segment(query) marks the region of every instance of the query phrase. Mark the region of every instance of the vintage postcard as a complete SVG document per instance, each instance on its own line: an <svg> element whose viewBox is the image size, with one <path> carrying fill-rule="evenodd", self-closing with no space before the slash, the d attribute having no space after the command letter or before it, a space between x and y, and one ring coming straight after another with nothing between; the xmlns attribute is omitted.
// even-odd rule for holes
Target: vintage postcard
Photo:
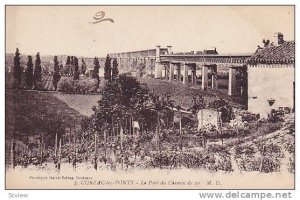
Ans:
<svg viewBox="0 0 300 200"><path fill-rule="evenodd" d="M295 76L294 6L101 6L71 6L5 5L5 41L5 176L6 189L295 189Z"/></svg>

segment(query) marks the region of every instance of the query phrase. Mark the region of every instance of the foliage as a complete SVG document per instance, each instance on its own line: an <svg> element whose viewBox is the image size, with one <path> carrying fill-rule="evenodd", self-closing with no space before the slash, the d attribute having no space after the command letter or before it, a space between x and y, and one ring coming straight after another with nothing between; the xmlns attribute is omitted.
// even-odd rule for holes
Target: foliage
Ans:
<svg viewBox="0 0 300 200"><path fill-rule="evenodd" d="M84 59L82 57L82 64L81 69L81 73L84 74L86 73L86 69L87 69Z"/></svg>
<svg viewBox="0 0 300 200"><path fill-rule="evenodd" d="M19 88L21 83L22 75L22 69L20 63L20 53L18 48L17 48L15 53L14 62L14 77L15 81L14 88Z"/></svg>
<svg viewBox="0 0 300 200"><path fill-rule="evenodd" d="M237 161L238 166L240 170L245 171L259 171L267 173L272 172L276 172L280 171L280 160L283 156L283 155L279 146L272 144L262 144L259 142L255 142L254 144L239 146L235 149L235 158Z"/></svg>
<svg viewBox="0 0 300 200"><path fill-rule="evenodd" d="M100 82L99 73L100 66L99 61L97 57L95 57L94 60L94 68L92 72L92 78L97 80L98 84L98 86Z"/></svg>
<svg viewBox="0 0 300 200"><path fill-rule="evenodd" d="M273 132L279 130L282 126L282 124L277 122L278 123L264 123L260 124L260 127L258 128L258 132L263 135L264 134L272 133Z"/></svg>
<svg viewBox="0 0 300 200"><path fill-rule="evenodd" d="M253 114L245 111L241 113L241 118L242 122L254 122L258 120L259 118L259 116L255 114Z"/></svg>
<svg viewBox="0 0 300 200"><path fill-rule="evenodd" d="M36 55L35 65L34 74L34 88L36 89L40 89L41 87L41 64L40 55L38 52Z"/></svg>
<svg viewBox="0 0 300 200"><path fill-rule="evenodd" d="M58 83L58 90L63 92L72 93L74 92L73 85L73 80L69 78L65 77L62 77Z"/></svg>
<svg viewBox="0 0 300 200"><path fill-rule="evenodd" d="M119 73L117 60L116 57L113 61L112 72L112 77L111 77L113 81L117 80L119 75Z"/></svg>
<svg viewBox="0 0 300 200"><path fill-rule="evenodd" d="M145 72L146 68L146 67L145 63L140 63L137 68L138 76L139 77L141 77L146 74L146 70Z"/></svg>
<svg viewBox="0 0 300 200"><path fill-rule="evenodd" d="M28 59L26 73L26 84L28 88L28 89L32 89L33 85L33 68L32 57L30 56L28 56Z"/></svg>
<svg viewBox="0 0 300 200"><path fill-rule="evenodd" d="M69 56L67 56L67 59L65 65L63 67L61 72L66 75L70 74L71 72L70 73L71 63L71 57Z"/></svg>
<svg viewBox="0 0 300 200"><path fill-rule="evenodd" d="M58 137L58 141L60 139L65 131L65 126L62 121L62 116L55 114L57 113L54 113L47 115L47 117L41 121L39 122L43 123L38 127L41 127L47 134L45 138L45 142L52 145L56 135L56 133Z"/></svg>
<svg viewBox="0 0 300 200"><path fill-rule="evenodd" d="M130 132L130 125L131 121L138 121L142 130L147 132L156 128L157 122L157 117L164 118L166 117L165 112L166 108L166 104L163 100L152 94L145 88L141 86L137 79L133 77L126 74L121 74L117 80L112 82L108 82L103 91L102 99L98 102L98 106L94 110L94 117L93 121L95 125L97 130L105 129L110 131L115 124L119 124L124 128L125 132Z"/></svg>
<svg viewBox="0 0 300 200"><path fill-rule="evenodd" d="M199 110L204 109L205 107L205 102L203 97L201 93L194 93L194 95L192 97L193 100L192 101L193 105L192 103L192 106L188 109L191 110L193 114L197 114Z"/></svg>
<svg viewBox="0 0 300 200"><path fill-rule="evenodd" d="M80 75L78 63L78 58L76 57L75 56L73 61L74 69L74 75L73 79L75 80L79 80L79 75Z"/></svg>
<svg viewBox="0 0 300 200"><path fill-rule="evenodd" d="M95 79L87 78L81 79L77 81L71 80L73 79L66 77L62 77L58 83L58 90L62 92L69 93L77 93L84 94L93 93L97 92L98 84L96 80Z"/></svg>
<svg viewBox="0 0 300 200"><path fill-rule="evenodd" d="M90 117L84 117L81 121L81 130L83 131L87 131L90 127Z"/></svg>
<svg viewBox="0 0 300 200"><path fill-rule="evenodd" d="M230 154L227 149L218 145L209 146L206 150L201 150L185 151L181 153L177 152L169 151L163 151L153 154L151 160L150 165L155 168L199 168L206 169L210 171L232 171L232 165L230 159Z"/></svg>
<svg viewBox="0 0 300 200"><path fill-rule="evenodd" d="M104 72L104 79L108 81L111 81L112 77L111 76L111 69L112 71L111 66L111 57L110 59L109 55L107 55L105 63Z"/></svg>
<svg viewBox="0 0 300 200"><path fill-rule="evenodd" d="M57 90L57 86L60 79L61 78L59 70L59 64L57 58L57 56L54 56L54 71L53 78L53 82L52 82L55 89L56 90Z"/></svg>
<svg viewBox="0 0 300 200"><path fill-rule="evenodd" d="M70 69L69 67L70 71L69 73L71 74L69 75L72 75L74 74L74 69L73 71L74 65L74 56L71 56L70 59Z"/></svg>
<svg viewBox="0 0 300 200"><path fill-rule="evenodd" d="M209 107L219 111L221 112L221 116L220 117L223 123L230 122L230 120L234 119L234 114L232 108L229 103L225 101L225 100L221 98L222 99L216 100L214 101L209 104Z"/></svg>
<svg viewBox="0 0 300 200"><path fill-rule="evenodd" d="M274 123L277 122L282 122L283 120L284 112L282 111L272 109L270 113L268 115L267 121Z"/></svg>

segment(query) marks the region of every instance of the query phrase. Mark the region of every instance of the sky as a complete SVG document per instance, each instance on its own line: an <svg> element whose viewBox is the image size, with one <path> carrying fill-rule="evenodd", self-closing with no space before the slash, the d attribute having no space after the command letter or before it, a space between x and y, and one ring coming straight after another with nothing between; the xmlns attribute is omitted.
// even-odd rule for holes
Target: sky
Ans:
<svg viewBox="0 0 300 200"><path fill-rule="evenodd" d="M171 45L174 52L196 51L216 47L219 53L253 53L262 43L262 39L269 39L275 41L274 32L283 32L285 40L294 40L294 6L288 6L6 6L6 53L14 53L17 46L22 54L35 54L39 52L43 55L71 55L89 57L101 57L109 53L132 51L138 50L153 49L157 45L165 46ZM106 12L104 18L111 18L115 22L105 21L94 24L94 15L100 11Z"/></svg>

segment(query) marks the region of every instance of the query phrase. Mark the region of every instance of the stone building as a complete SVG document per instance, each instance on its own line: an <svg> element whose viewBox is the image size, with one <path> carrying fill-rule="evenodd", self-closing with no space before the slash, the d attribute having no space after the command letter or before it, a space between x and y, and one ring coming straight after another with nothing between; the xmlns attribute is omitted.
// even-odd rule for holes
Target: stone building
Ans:
<svg viewBox="0 0 300 200"><path fill-rule="evenodd" d="M248 66L248 111L256 114L260 114L261 117L266 117L269 112L273 109L287 108L293 109L294 107L295 80L294 76L295 64L295 41L283 41L283 34L278 34L278 41L276 45L272 44L268 44L263 48L259 48L253 56L249 59Z"/></svg>

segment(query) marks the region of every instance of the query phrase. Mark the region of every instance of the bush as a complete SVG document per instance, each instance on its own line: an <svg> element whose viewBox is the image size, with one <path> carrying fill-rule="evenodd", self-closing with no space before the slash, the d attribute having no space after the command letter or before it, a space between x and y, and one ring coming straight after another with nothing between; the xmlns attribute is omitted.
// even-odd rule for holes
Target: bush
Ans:
<svg viewBox="0 0 300 200"><path fill-rule="evenodd" d="M201 151L195 150L182 152L164 151L157 153L153 154L152 158L150 163L152 167L157 168L157 167L162 168L180 168L184 167L189 169L198 168L206 169L210 171L225 171L229 172L232 171L232 166L230 158L230 154L227 149L218 145L209 146L207 150Z"/></svg>
<svg viewBox="0 0 300 200"><path fill-rule="evenodd" d="M245 111L241 113L241 116L242 122L254 122L258 120L259 119L259 115L253 114Z"/></svg>
<svg viewBox="0 0 300 200"><path fill-rule="evenodd" d="M70 78L66 77L62 77L58 83L58 89L59 91L71 93L74 92L73 89L73 80Z"/></svg>
<svg viewBox="0 0 300 200"><path fill-rule="evenodd" d="M276 123L277 122L273 123L267 123L263 126L261 127L259 127L258 131L262 134L266 134L274 132L278 130L282 127L282 124L280 123Z"/></svg>
<svg viewBox="0 0 300 200"><path fill-rule="evenodd" d="M204 151L202 156L204 157L203 163L205 168L211 171L225 171L229 172L233 170L229 152L227 148L220 146L222 145L211 145Z"/></svg>
<svg viewBox="0 0 300 200"><path fill-rule="evenodd" d="M75 92L80 93L93 93L97 91L98 85L98 81L95 79L83 79L76 82L77 87L77 91Z"/></svg>
<svg viewBox="0 0 300 200"><path fill-rule="evenodd" d="M93 93L97 92L98 87L98 83L96 79L88 78L84 78L79 80L75 80L75 81L71 78L66 77L62 77L60 81L58 83L58 90L62 92L71 93L77 93L82 94L89 93Z"/></svg>
<svg viewBox="0 0 300 200"><path fill-rule="evenodd" d="M279 146L273 144L265 145L264 150L264 154L262 148L263 144L258 143L250 145L238 146L235 151L235 158L237 162L239 169L243 171L261 171L265 173L276 172L280 171L280 164L281 164L280 160L283 156L283 155ZM263 159L263 164L261 163L262 161ZM262 155L263 152L263 157Z"/></svg>

